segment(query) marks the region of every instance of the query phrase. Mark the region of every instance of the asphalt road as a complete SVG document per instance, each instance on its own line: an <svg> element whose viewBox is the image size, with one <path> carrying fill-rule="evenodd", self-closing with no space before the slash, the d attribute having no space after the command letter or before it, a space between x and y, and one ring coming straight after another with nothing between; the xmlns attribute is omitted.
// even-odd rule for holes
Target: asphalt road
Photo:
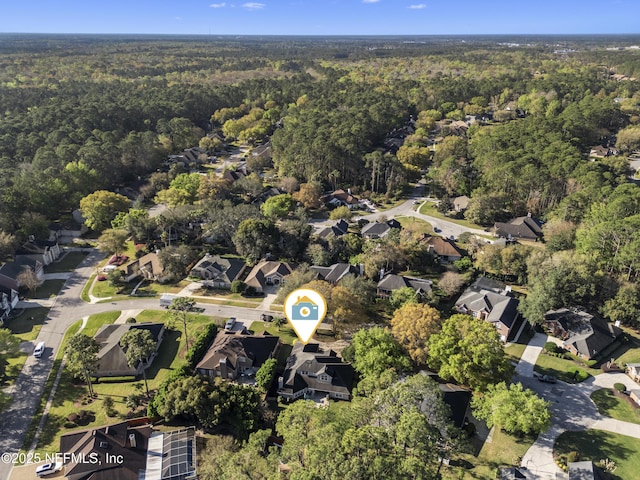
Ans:
<svg viewBox="0 0 640 480"><path fill-rule="evenodd" d="M39 359L29 355L11 391L13 398L11 405L3 413L0 427L0 480L8 480L13 465L1 456L2 453L18 453L22 445L27 430L35 413L51 370L66 330L74 323L85 316L114 310L159 309L159 299L141 299L93 304L88 304L81 299L82 289L95 269L95 264L105 256L98 252L92 252L71 275L64 285L48 315L37 338L33 343L45 342L46 348L44 355ZM249 326L252 321L259 320L262 313L274 313L264 310L199 303L198 306L205 315L229 317L234 315L238 320L236 329Z"/></svg>

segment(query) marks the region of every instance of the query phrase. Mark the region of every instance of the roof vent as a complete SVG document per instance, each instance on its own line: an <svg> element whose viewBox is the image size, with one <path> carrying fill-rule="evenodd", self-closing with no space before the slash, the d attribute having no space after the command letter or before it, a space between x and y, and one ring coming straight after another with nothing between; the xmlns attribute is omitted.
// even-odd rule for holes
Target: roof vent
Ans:
<svg viewBox="0 0 640 480"><path fill-rule="evenodd" d="M129 439L130 446L133 448L136 448L136 438L134 433L130 433L128 437Z"/></svg>
<svg viewBox="0 0 640 480"><path fill-rule="evenodd" d="M109 447L109 443L105 441L101 441L99 444L99 447L103 449L108 449Z"/></svg>

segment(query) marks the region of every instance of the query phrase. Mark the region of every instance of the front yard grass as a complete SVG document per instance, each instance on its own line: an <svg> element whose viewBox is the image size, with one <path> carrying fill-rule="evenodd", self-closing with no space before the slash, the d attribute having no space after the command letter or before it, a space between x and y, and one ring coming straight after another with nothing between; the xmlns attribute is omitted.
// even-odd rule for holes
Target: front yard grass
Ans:
<svg viewBox="0 0 640 480"><path fill-rule="evenodd" d="M38 299L48 299L52 297L57 296L66 281L62 279L55 279L53 280L47 280L43 282L29 298Z"/></svg>
<svg viewBox="0 0 640 480"><path fill-rule="evenodd" d="M395 217L404 229L415 233L422 234L426 234L433 235L434 233L432 225L424 220L413 217Z"/></svg>
<svg viewBox="0 0 640 480"><path fill-rule="evenodd" d="M576 362L563 358L550 355L543 352L539 356L536 364L533 370L542 375L552 375L568 383L578 383L585 380L589 377L601 373L600 370L578 365ZM576 376L574 372L578 372ZM576 378L574 380L574 374Z"/></svg>
<svg viewBox="0 0 640 480"><path fill-rule="evenodd" d="M10 318L4 325L8 329L23 342L35 341L49 312L49 308L38 307L24 309L18 316Z"/></svg>
<svg viewBox="0 0 640 480"><path fill-rule="evenodd" d="M260 334L266 331L267 332L272 335L280 337L283 344L293 345L294 341L297 340L297 336L293 330L287 325L282 326L279 331L275 325L261 322L254 322L249 326L249 330L253 331L256 334Z"/></svg>
<svg viewBox="0 0 640 480"><path fill-rule="evenodd" d="M430 216L457 224L463 226L473 229L484 230L484 227L473 223L464 219L457 219L444 215L438 211L435 203L427 201L425 202L419 207L418 212L424 215Z"/></svg>
<svg viewBox="0 0 640 480"><path fill-rule="evenodd" d="M615 471L610 474L612 479L621 480L636 478L640 469L640 439L614 433L598 430L586 430L584 431L566 431L557 438L553 449L554 457L565 455L572 451L579 452L579 461L586 461L590 460L597 464L601 459L609 459L614 461L616 465Z"/></svg>
<svg viewBox="0 0 640 480"><path fill-rule="evenodd" d="M521 459L535 440L535 436L516 437L494 429L491 442L484 442L477 436L471 439L472 447L476 450L476 454L463 454L452 460L451 465L442 469L443 479L452 480L461 478L486 479L496 478L496 471L500 466L519 465Z"/></svg>
<svg viewBox="0 0 640 480"><path fill-rule="evenodd" d="M597 407L600 414L619 420L640 424L640 408L632 406L629 399L616 396L611 389L604 388L594 391L590 397Z"/></svg>
<svg viewBox="0 0 640 480"><path fill-rule="evenodd" d="M86 258L88 252L69 252L57 261L45 267L45 273L59 273L70 272L74 271L77 266Z"/></svg>
<svg viewBox="0 0 640 480"><path fill-rule="evenodd" d="M144 383L142 379L127 378L102 378L92 385L98 396L97 400L88 398L86 384L75 381L65 369L63 374L36 450L41 453L54 452L59 449L59 443L61 435L80 429L82 430L120 421L125 419L129 410L126 404L127 397L133 393L144 393ZM181 322L176 322L175 329L167 330L155 360L146 372L150 391L156 389L167 377L169 373L185 364L186 344ZM211 321L221 326L225 319L221 317L212 317L196 314L188 314L187 327L190 340L193 341L199 332ZM96 418L88 424L74 428L66 428L67 418L71 413L76 413L81 409L92 411ZM108 312L90 317L83 333L90 334L100 328L100 322L108 323L113 321L119 316L119 312ZM144 310L136 318L138 322L149 321L160 321L171 324L171 314L167 311ZM115 417L108 417L103 406L105 396L113 397ZM81 322L77 322L67 332L63 345L69 337L78 331ZM50 375L51 383L57 372L56 368ZM22 448L30 446L25 442ZM40 420L37 415L33 422ZM45 399L42 404L44 408Z"/></svg>

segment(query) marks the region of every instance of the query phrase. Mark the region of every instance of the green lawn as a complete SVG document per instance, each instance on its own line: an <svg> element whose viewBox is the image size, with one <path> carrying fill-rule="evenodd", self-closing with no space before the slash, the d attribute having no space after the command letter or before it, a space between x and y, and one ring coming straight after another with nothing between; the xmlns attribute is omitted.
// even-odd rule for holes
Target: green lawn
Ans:
<svg viewBox="0 0 640 480"><path fill-rule="evenodd" d="M599 370L579 365L574 361L549 355L543 352L539 356L534 369L537 373L544 375L551 375L555 376L559 379L569 383L575 383L583 381L591 375L596 375L602 372ZM574 372L579 371L577 380L574 380Z"/></svg>
<svg viewBox="0 0 640 480"><path fill-rule="evenodd" d="M476 450L477 454L463 454L453 458L450 467L443 467L442 473L445 480L462 479L491 479L496 478L496 471L500 466L519 465L522 457L534 442L536 437L525 437L521 438L509 435L503 432L494 430L491 442L482 442L477 436L471 439L472 447Z"/></svg>
<svg viewBox="0 0 640 480"><path fill-rule="evenodd" d="M272 335L280 337L282 343L286 344L291 345L297 340L297 336L293 330L287 325L282 326L280 330L274 325L261 322L254 322L249 326L249 330L253 331L257 334L263 333L265 331Z"/></svg>
<svg viewBox="0 0 640 480"><path fill-rule="evenodd" d="M106 312L92 315L88 318L87 322L82 332L85 335L93 337L101 326L106 324L110 324L114 323L116 319L120 316L121 312L119 311L109 311L111 312Z"/></svg>
<svg viewBox="0 0 640 480"><path fill-rule="evenodd" d="M75 430L64 427L68 415L81 409L90 410L95 414L95 420L77 429L84 429L120 421L125 418L128 410L125 404L127 396L138 391L144 391L144 383L142 379L126 378L103 378L93 386L98 396L98 400L87 399L87 386L83 383L76 383L65 370L55 397L53 404L37 448L40 453L58 450L60 435ZM186 343L181 324L175 324L175 330L167 330L157 356L147 373L149 388L154 390L166 378L169 372L185 364ZM213 321L220 326L226 319L219 317L212 317L196 314L189 314L187 324L189 338L193 340L205 325ZM142 311L136 318L138 322L149 321L161 321L170 322L171 316L168 311L153 311ZM98 328L100 321L106 322L115 320L120 312L110 312L90 317L85 331L90 333ZM116 417L108 417L102 405L103 399L107 396L111 396L115 403ZM71 328L65 338L76 332L79 327L79 322Z"/></svg>
<svg viewBox="0 0 640 480"><path fill-rule="evenodd" d="M612 479L623 480L637 478L640 471L640 439L598 430L588 430L584 431L568 431L561 434L556 441L554 447L554 456L565 455L569 452L575 451L580 453L579 461L585 461L591 460L595 463L606 458L614 461L617 468L611 475Z"/></svg>
<svg viewBox="0 0 640 480"><path fill-rule="evenodd" d="M627 398L621 398L616 396L611 389L600 389L593 392L590 397L596 405L600 414L619 420L640 424L640 408L633 407Z"/></svg>
<svg viewBox="0 0 640 480"><path fill-rule="evenodd" d="M44 322L48 314L49 310L48 308L36 307L38 308L32 308L24 309L21 314L8 320L4 326L7 328L22 341L34 341L37 337Z"/></svg>
<svg viewBox="0 0 640 480"><path fill-rule="evenodd" d="M87 281L87 282L83 288L81 295L81 299L88 303L90 302L90 298L89 295L92 290L93 283L97 275L98 274L92 274Z"/></svg>
<svg viewBox="0 0 640 480"><path fill-rule="evenodd" d="M45 267L45 273L57 273L70 272L74 271L77 266L86 258L88 252L69 252L59 260Z"/></svg>
<svg viewBox="0 0 640 480"><path fill-rule="evenodd" d="M246 297L241 294L237 293L233 293L228 290L222 290L198 289L193 294L194 296L213 297L217 299L223 300L234 301L242 303L255 304L259 304L263 301L263 297Z"/></svg>
<svg viewBox="0 0 640 480"><path fill-rule="evenodd" d="M640 363L640 337L638 333L628 328L623 328L625 334L620 345L616 350L612 352L609 358L614 358L617 364L622 365L629 363Z"/></svg>
<svg viewBox="0 0 640 480"><path fill-rule="evenodd" d="M47 280L43 282L43 284L38 287L33 295L27 298L40 299L48 299L54 296L57 296L66 281L61 279L59 280Z"/></svg>
<svg viewBox="0 0 640 480"><path fill-rule="evenodd" d="M403 229L406 229L416 233L433 235L433 229L430 223L420 219L413 217L396 217L396 220L402 225Z"/></svg>
<svg viewBox="0 0 640 480"><path fill-rule="evenodd" d="M485 228L483 227L463 219L455 219L444 215L438 211L435 203L431 202L426 202L418 208L418 212L424 215L427 215L444 220L464 226L469 228L482 230Z"/></svg>
<svg viewBox="0 0 640 480"><path fill-rule="evenodd" d="M508 344L505 348L505 353L510 357L512 361L518 362L520 359L527 345L531 339L533 335L533 331L525 326L520 337L517 342L512 342ZM519 324L516 324L515 329L520 328Z"/></svg>

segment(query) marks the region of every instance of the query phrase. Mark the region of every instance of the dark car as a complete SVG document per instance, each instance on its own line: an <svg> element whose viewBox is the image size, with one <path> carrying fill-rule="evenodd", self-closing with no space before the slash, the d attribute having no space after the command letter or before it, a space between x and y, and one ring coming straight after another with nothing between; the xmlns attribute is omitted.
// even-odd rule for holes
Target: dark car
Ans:
<svg viewBox="0 0 640 480"><path fill-rule="evenodd" d="M272 315L262 314L261 316L261 320L265 322L271 322L273 321L273 317Z"/></svg>

